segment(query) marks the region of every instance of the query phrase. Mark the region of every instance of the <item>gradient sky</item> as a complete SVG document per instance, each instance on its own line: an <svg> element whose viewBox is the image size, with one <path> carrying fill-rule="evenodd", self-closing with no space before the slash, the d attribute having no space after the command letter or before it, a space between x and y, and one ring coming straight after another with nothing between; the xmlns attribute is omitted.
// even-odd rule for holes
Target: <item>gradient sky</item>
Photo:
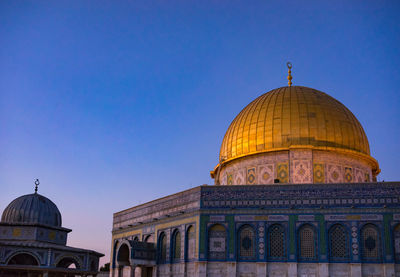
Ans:
<svg viewBox="0 0 400 277"><path fill-rule="evenodd" d="M293 84L308 86L326 92L346 105L361 122L369 139L372 156L378 160L382 169L379 180L400 181L400 110L400 93L398 84L400 80L400 1L139 1L3 1L0 7L0 212L16 197L33 192L35 177L41 180L39 192L56 202L63 216L63 226L74 229L68 240L69 245L97 250L106 254L102 264L109 259L113 213L123 209L202 184L213 184L208 172L217 164L220 144L229 124L245 105L262 93L287 84L287 60L293 63Z"/></svg>

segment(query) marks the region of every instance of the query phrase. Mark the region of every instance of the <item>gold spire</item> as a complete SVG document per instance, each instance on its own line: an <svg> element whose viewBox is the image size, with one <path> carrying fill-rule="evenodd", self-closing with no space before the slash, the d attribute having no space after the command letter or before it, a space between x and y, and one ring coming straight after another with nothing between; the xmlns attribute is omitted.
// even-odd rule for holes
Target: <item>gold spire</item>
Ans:
<svg viewBox="0 0 400 277"><path fill-rule="evenodd" d="M291 62L287 62L288 72L288 78L287 76L288 82L288 83L289 88L292 84L291 79L292 81L291 70L292 66Z"/></svg>

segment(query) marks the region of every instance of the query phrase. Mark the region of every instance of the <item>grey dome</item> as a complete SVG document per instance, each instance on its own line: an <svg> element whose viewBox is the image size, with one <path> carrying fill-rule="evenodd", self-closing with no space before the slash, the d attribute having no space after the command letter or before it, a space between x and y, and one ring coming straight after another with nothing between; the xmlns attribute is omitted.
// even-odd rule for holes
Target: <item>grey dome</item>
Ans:
<svg viewBox="0 0 400 277"><path fill-rule="evenodd" d="M52 201L45 197L39 194L35 193L34 194L30 194L19 197L14 200L7 206L2 215L1 222L6 223L19 223L42 224L49 225L57 227L61 227L61 214L56 205Z"/></svg>

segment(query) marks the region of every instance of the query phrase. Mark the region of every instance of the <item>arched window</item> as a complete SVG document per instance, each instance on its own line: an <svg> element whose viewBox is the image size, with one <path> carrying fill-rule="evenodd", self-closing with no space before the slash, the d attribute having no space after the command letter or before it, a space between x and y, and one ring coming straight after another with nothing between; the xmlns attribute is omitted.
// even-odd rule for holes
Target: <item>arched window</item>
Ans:
<svg viewBox="0 0 400 277"><path fill-rule="evenodd" d="M37 266L39 265L38 261L33 255L26 253L20 253L15 255L8 261L7 265L30 265Z"/></svg>
<svg viewBox="0 0 400 277"><path fill-rule="evenodd" d="M250 260L255 259L256 254L255 245L255 232L253 228L249 225L245 225L239 229L238 236L238 243L237 243L239 250L239 259L242 260Z"/></svg>
<svg viewBox="0 0 400 277"><path fill-rule="evenodd" d="M317 259L317 235L316 235L314 227L308 224L304 224L299 230L298 235L298 239L299 243L298 248L299 259L303 261L313 261Z"/></svg>
<svg viewBox="0 0 400 277"><path fill-rule="evenodd" d="M117 255L117 259L118 265L126 266L130 264L129 258L130 258L129 252L129 248L124 242L119 248Z"/></svg>
<svg viewBox="0 0 400 277"><path fill-rule="evenodd" d="M188 260L192 260L195 259L196 238L196 235L195 230L193 226L190 226L187 230L187 258Z"/></svg>
<svg viewBox="0 0 400 277"><path fill-rule="evenodd" d="M211 259L223 260L226 259L227 250L225 249L227 248L226 239L227 237L225 227L219 224L215 224L209 229L208 246L208 258Z"/></svg>
<svg viewBox="0 0 400 277"><path fill-rule="evenodd" d="M287 254L286 247L286 238L285 229L279 224L274 224L269 227L268 232L268 256L269 260L281 260L286 259Z"/></svg>
<svg viewBox="0 0 400 277"><path fill-rule="evenodd" d="M152 235L147 235L145 239L145 242L152 243L154 243L154 236Z"/></svg>
<svg viewBox="0 0 400 277"><path fill-rule="evenodd" d="M57 263L56 267L65 268L75 269L79 269L80 268L79 264L75 258L71 257L64 257ZM119 253L120 251L121 253L121 248L127 247L125 246L127 245L123 245L120 249ZM127 262L129 265L129 260ZM122 264L121 262L120 264Z"/></svg>
<svg viewBox="0 0 400 277"><path fill-rule="evenodd" d="M174 261L179 261L181 258L181 236L179 231L177 230L176 229L174 233L173 234L172 244L173 246L172 252L173 251L172 256Z"/></svg>
<svg viewBox="0 0 400 277"><path fill-rule="evenodd" d="M159 261L163 263L166 262L167 246L167 239L164 233L161 233L160 237L159 238L158 251L159 249Z"/></svg>
<svg viewBox="0 0 400 277"><path fill-rule="evenodd" d="M350 256L349 251L349 247L348 234L347 230L343 226L339 224L334 224L329 230L329 246L330 260L333 261L344 261L348 260Z"/></svg>
<svg viewBox="0 0 400 277"><path fill-rule="evenodd" d="M393 241L394 249L395 259L396 263L400 263L400 224L394 228L393 237L394 243Z"/></svg>
<svg viewBox="0 0 400 277"><path fill-rule="evenodd" d="M380 237L378 228L375 225L371 224L367 224L362 228L361 232L362 246L362 259L366 261L376 261L380 259Z"/></svg>

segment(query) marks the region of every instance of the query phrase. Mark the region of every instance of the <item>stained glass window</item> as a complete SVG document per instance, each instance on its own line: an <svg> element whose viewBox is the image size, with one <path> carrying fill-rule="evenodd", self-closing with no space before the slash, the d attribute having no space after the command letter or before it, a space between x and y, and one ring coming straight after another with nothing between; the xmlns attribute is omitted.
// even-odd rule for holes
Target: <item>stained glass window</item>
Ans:
<svg viewBox="0 0 400 277"><path fill-rule="evenodd" d="M188 243L187 250L188 251L187 258L190 260L195 258L195 254L196 238L195 230L193 226L190 226L187 231L187 239Z"/></svg>
<svg viewBox="0 0 400 277"><path fill-rule="evenodd" d="M180 260L181 256L181 236L179 231L177 230L176 230L173 235L173 258L176 262L176 260Z"/></svg>
<svg viewBox="0 0 400 277"><path fill-rule="evenodd" d="M238 241L239 253L240 259L246 259L244 260L254 259L255 257L255 234L254 229L250 226L248 225L244 225L239 231Z"/></svg>
<svg viewBox="0 0 400 277"><path fill-rule="evenodd" d="M216 259L221 260L226 259L226 232L225 227L219 224L217 224L212 226L209 230L208 249L208 257L211 259Z"/></svg>
<svg viewBox="0 0 400 277"><path fill-rule="evenodd" d="M160 236L159 241L159 258L161 262L165 262L166 261L167 247L167 241L166 237L164 233L163 232Z"/></svg>
<svg viewBox="0 0 400 277"><path fill-rule="evenodd" d="M341 225L339 224L335 224L330 228L329 233L329 239L330 259L338 261L342 260L347 260L349 257L349 252L348 233L345 228Z"/></svg>
<svg viewBox="0 0 400 277"><path fill-rule="evenodd" d="M307 224L302 226L299 231L299 251L300 259L303 260L316 260L317 256L316 245L317 236L316 236L314 228L310 225Z"/></svg>
<svg viewBox="0 0 400 277"><path fill-rule="evenodd" d="M373 260L371 261L378 260L380 257L380 245L379 232L375 225L371 224L368 224L363 227L361 232L362 244L362 258L365 260Z"/></svg>
<svg viewBox="0 0 400 277"><path fill-rule="evenodd" d="M270 226L268 230L268 238L269 246L268 253L269 259L273 260L277 260L286 258L285 230L282 226L278 224L273 224L275 225Z"/></svg>

